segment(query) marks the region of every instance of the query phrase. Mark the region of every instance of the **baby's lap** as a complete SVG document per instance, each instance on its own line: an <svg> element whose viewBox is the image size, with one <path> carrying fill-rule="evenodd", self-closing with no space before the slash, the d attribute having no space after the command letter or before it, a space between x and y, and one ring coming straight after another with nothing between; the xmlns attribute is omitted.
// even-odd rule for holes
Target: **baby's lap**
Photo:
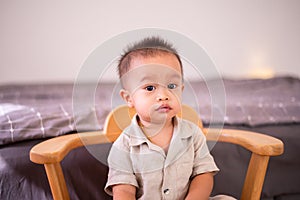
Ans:
<svg viewBox="0 0 300 200"><path fill-rule="evenodd" d="M216 196L210 197L209 200L236 200L236 199L230 196L224 195L218 195Z"/></svg>

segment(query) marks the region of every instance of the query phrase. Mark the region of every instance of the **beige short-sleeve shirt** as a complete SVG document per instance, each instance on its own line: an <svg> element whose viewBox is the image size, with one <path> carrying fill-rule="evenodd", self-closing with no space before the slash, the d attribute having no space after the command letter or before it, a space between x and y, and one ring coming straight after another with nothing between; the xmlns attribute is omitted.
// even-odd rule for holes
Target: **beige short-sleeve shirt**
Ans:
<svg viewBox="0 0 300 200"><path fill-rule="evenodd" d="M118 184L129 184L135 186L137 189L136 199L162 199L179 200L184 199L187 193L191 179L195 176L202 173L219 171L208 149L205 136L199 128L191 122L178 118L175 119L174 131L167 154L162 148L150 142L143 133L138 125L136 115L132 121L131 125L127 127L115 142L112 147L108 159L109 169L108 180L104 190L112 196L111 186Z"/></svg>

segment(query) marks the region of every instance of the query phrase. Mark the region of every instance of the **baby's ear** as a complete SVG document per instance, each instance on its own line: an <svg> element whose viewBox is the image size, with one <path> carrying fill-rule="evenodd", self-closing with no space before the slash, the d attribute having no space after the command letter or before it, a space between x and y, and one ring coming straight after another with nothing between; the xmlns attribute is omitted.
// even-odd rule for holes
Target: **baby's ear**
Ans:
<svg viewBox="0 0 300 200"><path fill-rule="evenodd" d="M132 99L130 94L129 91L122 89L120 91L120 95L130 108L133 108L134 107Z"/></svg>

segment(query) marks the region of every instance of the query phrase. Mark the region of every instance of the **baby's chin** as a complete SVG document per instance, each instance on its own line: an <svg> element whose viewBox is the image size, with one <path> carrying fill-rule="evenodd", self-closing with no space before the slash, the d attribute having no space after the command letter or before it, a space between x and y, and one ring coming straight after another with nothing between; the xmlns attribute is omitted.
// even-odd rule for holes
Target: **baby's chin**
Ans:
<svg viewBox="0 0 300 200"><path fill-rule="evenodd" d="M152 124L164 124L172 121L172 119L177 115L169 115L164 113L160 113L158 117L157 115L152 117L148 122Z"/></svg>

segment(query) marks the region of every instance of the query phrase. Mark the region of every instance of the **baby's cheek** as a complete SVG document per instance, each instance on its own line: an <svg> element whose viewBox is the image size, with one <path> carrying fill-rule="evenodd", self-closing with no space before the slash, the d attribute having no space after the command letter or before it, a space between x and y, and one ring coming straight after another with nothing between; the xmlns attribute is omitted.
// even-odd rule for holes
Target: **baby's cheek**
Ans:
<svg viewBox="0 0 300 200"><path fill-rule="evenodd" d="M175 99L179 102L181 102L182 96L182 92L179 90L174 90L172 93Z"/></svg>

